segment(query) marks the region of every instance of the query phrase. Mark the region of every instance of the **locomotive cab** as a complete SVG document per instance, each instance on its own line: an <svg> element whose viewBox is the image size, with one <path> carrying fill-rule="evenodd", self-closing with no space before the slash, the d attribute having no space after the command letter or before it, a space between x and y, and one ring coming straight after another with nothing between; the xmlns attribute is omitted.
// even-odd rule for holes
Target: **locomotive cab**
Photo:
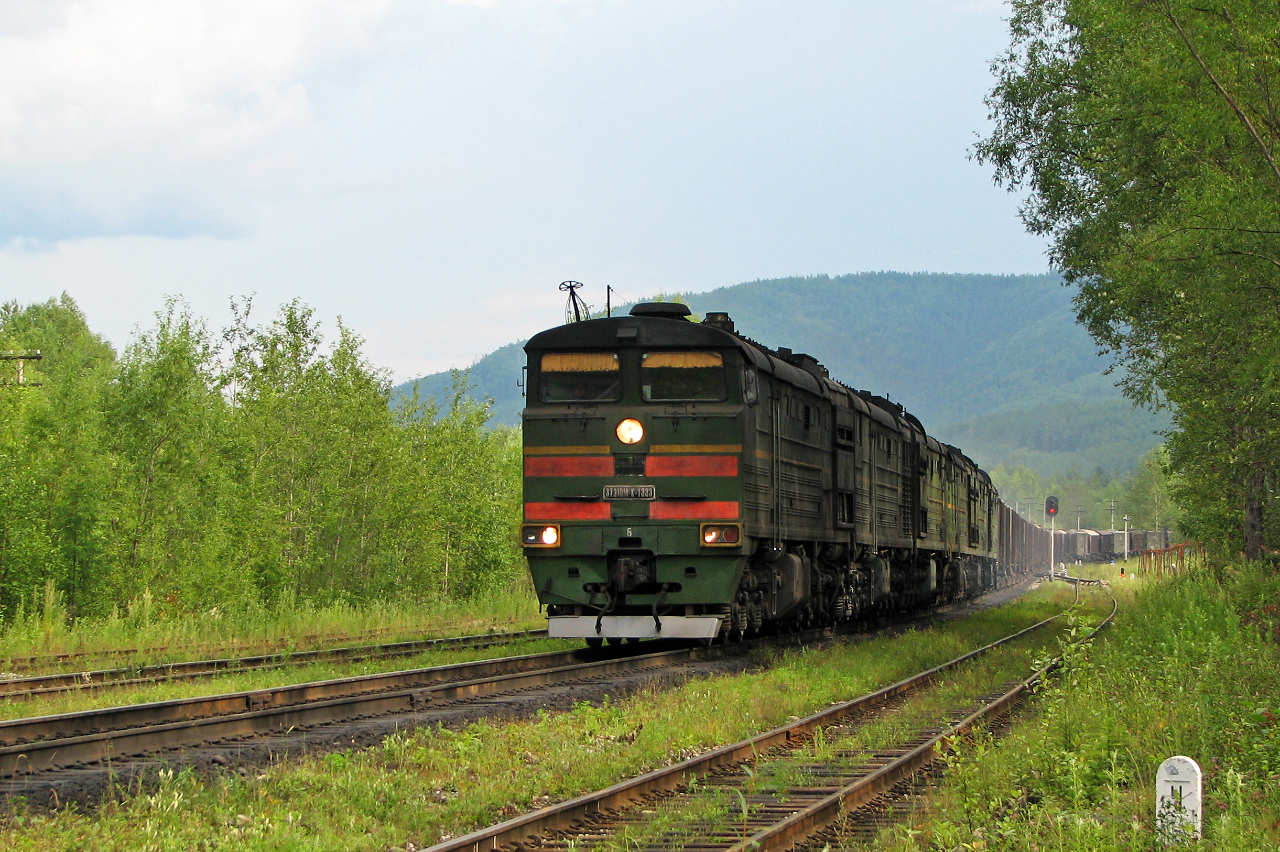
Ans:
<svg viewBox="0 0 1280 852"><path fill-rule="evenodd" d="M631 316L583 321L541 333L525 346L528 357L527 406L523 414L524 436L525 514L522 541L540 602L547 606L550 635L593 640L654 637L712 639L719 633L748 551L742 523L741 466L746 365L736 337L712 326L687 321L685 306L659 303L635 306Z"/></svg>

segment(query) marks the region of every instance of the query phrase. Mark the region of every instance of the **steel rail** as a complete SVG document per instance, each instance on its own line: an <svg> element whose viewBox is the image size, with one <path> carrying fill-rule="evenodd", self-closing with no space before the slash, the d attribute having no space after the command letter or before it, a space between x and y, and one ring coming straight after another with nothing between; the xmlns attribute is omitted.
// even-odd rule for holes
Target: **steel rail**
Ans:
<svg viewBox="0 0 1280 852"><path fill-rule="evenodd" d="M603 661L591 662L583 650L534 654L282 686L258 690L99 709L0 722L0 778L32 769L71 765L126 753L132 736L147 744L156 738L149 735L167 729L185 728L208 730L209 723L285 711L298 711L292 724L302 724L306 707L385 699L402 704L411 696L421 696L407 702L409 708L443 687L460 687L459 695L479 690L477 685L534 673L563 672L647 656L637 654L615 655ZM200 744L209 738L174 735L161 737L158 745L142 745L137 750ZM90 745L94 742L117 744L113 752L104 745L96 749Z"/></svg>
<svg viewBox="0 0 1280 852"><path fill-rule="evenodd" d="M966 736L980 723L992 721L1011 711L1044 676L1062 664L1059 656L995 700L944 731L930 738L903 755L824 798L820 801L729 847L729 852L764 852L787 849L816 832L831 825L847 814L865 805L936 761L940 752L950 743ZM1118 602L1113 598L1112 612L1091 635L1090 639L1111 623L1118 609Z"/></svg>
<svg viewBox="0 0 1280 852"><path fill-rule="evenodd" d="M525 839L549 831L569 828L577 821L605 811L623 809L653 794L676 789L717 770L753 761L757 756L773 748L803 741L815 731L879 705L921 686L940 674L1040 628L1062 617L1060 613L942 664L857 698L835 705L798 721L714 750L674 765L649 772L599 791L580 796L432 846L425 852L453 852L491 850L509 844L517 846Z"/></svg>
<svg viewBox="0 0 1280 852"><path fill-rule="evenodd" d="M604 660L582 661L589 651L554 652L295 685L254 691L0 722L0 771L0 779L117 758L130 758L165 750L204 745L225 740L284 732L292 729L396 713L423 711L434 705L544 686L585 682L614 674L643 671L704 660L744 655L765 644L801 644L832 637L831 629L822 628L770 639L723 645L703 645L644 653L645 646L622 646ZM44 737L33 741L13 742L19 736Z"/></svg>
<svg viewBox="0 0 1280 852"><path fill-rule="evenodd" d="M428 650L450 648L476 648L546 637L546 629L447 637L389 643L266 654L233 658L178 662L95 670L78 673L64 673L0 679L0 699L22 699L72 691L96 690L184 679L191 680L237 672L308 665L321 662L344 661L354 662L414 655Z"/></svg>

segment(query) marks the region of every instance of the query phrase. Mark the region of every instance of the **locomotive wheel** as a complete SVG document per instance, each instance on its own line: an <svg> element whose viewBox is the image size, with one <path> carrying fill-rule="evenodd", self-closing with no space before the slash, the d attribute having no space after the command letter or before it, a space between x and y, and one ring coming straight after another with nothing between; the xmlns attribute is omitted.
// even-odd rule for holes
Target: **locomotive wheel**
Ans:
<svg viewBox="0 0 1280 852"><path fill-rule="evenodd" d="M589 637L585 640L588 648L598 649L603 646L603 637Z"/></svg>
<svg viewBox="0 0 1280 852"><path fill-rule="evenodd" d="M612 636L607 638L607 641L610 646L617 646L623 644L623 637L614 637Z"/></svg>

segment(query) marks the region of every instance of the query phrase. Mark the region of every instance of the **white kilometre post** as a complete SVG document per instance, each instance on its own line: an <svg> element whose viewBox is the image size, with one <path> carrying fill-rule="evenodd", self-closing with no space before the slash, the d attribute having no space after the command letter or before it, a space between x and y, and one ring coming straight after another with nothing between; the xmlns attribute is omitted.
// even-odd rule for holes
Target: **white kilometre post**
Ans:
<svg viewBox="0 0 1280 852"><path fill-rule="evenodd" d="M1194 760L1185 756L1174 756L1164 761L1159 767L1156 778L1156 831L1161 841L1166 845L1201 838L1202 816L1202 771Z"/></svg>

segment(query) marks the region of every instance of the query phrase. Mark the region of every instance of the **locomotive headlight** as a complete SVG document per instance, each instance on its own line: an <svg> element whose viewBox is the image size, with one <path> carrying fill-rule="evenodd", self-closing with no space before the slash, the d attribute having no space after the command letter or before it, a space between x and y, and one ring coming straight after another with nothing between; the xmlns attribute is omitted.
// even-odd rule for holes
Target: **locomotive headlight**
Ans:
<svg viewBox="0 0 1280 852"><path fill-rule="evenodd" d="M523 547L559 547L561 539L560 525L551 524L549 525L526 525L522 527L521 540Z"/></svg>
<svg viewBox="0 0 1280 852"><path fill-rule="evenodd" d="M737 546L741 539L741 527L737 524L703 524L700 529L701 538L703 546Z"/></svg>
<svg viewBox="0 0 1280 852"><path fill-rule="evenodd" d="M628 418L621 421L616 428L616 433L618 438L622 443L630 445L635 444L642 440L644 435L644 430L642 424L637 420L633 418Z"/></svg>

